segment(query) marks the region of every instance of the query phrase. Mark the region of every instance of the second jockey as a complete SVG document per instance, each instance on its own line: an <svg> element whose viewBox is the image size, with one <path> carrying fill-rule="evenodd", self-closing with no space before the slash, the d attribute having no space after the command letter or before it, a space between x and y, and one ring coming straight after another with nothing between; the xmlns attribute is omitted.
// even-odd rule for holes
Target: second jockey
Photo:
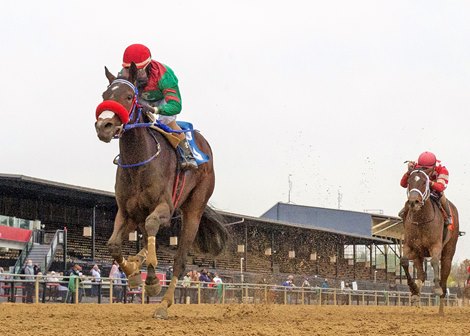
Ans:
<svg viewBox="0 0 470 336"><path fill-rule="evenodd" d="M444 190L447 188L449 176L449 173L446 167L445 168L432 152L423 152L419 157L417 162L412 161L408 163L408 171L403 175L400 184L403 188L408 188L408 179L410 174L413 170L421 168L428 169L428 175L430 180L431 196L439 200L442 207L445 211L447 215L445 222L445 226L451 224L452 220L450 208L447 200L444 194ZM407 214L407 206L400 212L399 216L404 220Z"/></svg>
<svg viewBox="0 0 470 336"><path fill-rule="evenodd" d="M123 68L118 75L123 77L128 78L129 73L129 68L132 62L137 66L138 71L136 84L141 92L140 97L152 105L156 114L158 114L158 120L172 129L178 131L182 130L176 122L176 116L180 113L182 108L181 97L178 85L178 80L171 68L152 59L150 49L141 44L132 44L125 49L123 56ZM174 133L180 140L178 146L181 150L182 157L181 164L182 169L197 169L197 164L188 142L184 133Z"/></svg>

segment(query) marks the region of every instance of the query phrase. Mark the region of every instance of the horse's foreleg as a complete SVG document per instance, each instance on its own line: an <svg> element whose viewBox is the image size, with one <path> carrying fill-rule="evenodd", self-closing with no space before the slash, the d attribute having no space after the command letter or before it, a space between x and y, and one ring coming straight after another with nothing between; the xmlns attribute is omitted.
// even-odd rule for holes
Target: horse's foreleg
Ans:
<svg viewBox="0 0 470 336"><path fill-rule="evenodd" d="M182 275L185 270L186 261L189 250L192 246L198 231L199 224L202 216L202 212L197 212L196 214L185 211L183 214L183 222L178 244L178 248L174 260L174 272L169 286L163 298L161 303L157 308L154 314L154 318L166 319L168 318L167 309L173 304L175 291L178 278Z"/></svg>
<svg viewBox="0 0 470 336"><path fill-rule="evenodd" d="M407 279L407 283L410 289L412 295L419 295L419 291L416 284L413 280L409 271L409 260L407 256L409 255L409 249L404 246L404 256L401 257L400 261L400 265L401 265L403 269Z"/></svg>
<svg viewBox="0 0 470 336"><path fill-rule="evenodd" d="M156 276L156 270L158 262L156 252L156 235L161 224L169 222L171 214L168 204L164 203L160 203L150 215L146 219L145 224L145 228L148 236L147 241L147 277L145 282L147 295L154 296L158 294L161 290L159 280Z"/></svg>
<svg viewBox="0 0 470 336"><path fill-rule="evenodd" d="M129 285L131 288L139 285L142 281L140 275L140 267L145 257L141 256L137 257L129 257L129 260L126 260L122 254L122 246L123 236L129 232L130 221L128 220L129 223L126 223L119 209L115 219L113 233L108 241L107 245L111 255L118 263L128 278L129 280ZM142 251L138 253L141 254Z"/></svg>

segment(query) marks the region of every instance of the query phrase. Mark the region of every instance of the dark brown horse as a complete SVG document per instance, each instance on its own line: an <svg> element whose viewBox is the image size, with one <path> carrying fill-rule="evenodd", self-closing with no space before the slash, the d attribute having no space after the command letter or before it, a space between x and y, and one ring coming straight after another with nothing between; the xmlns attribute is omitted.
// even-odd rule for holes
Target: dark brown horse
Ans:
<svg viewBox="0 0 470 336"><path fill-rule="evenodd" d="M424 258L430 257L434 273L434 293L442 298L439 311L443 315L443 302L446 295L447 281L451 268L452 259L455 253L459 232L459 219L456 207L449 201L453 217L453 224L446 228L444 224L444 216L436 201L431 200L430 181L426 170L413 170L408 179L408 198L406 206L408 207L407 215L404 219L404 231L403 254L401 261L414 302L418 305L420 292L425 279L425 273L423 267ZM414 283L409 271L409 260L412 260L417 271L417 279Z"/></svg>
<svg viewBox="0 0 470 336"><path fill-rule="evenodd" d="M168 289L154 314L156 318L168 318L167 308L173 303L175 287L178 279L184 272L187 255L193 244L202 252L216 255L222 251L227 239L227 232L224 227L220 216L206 205L214 189L215 179L211 148L200 132L194 132L194 138L200 149L210 157L209 161L199 166L197 170L181 171L176 151L160 133L147 127L145 116L146 108L143 101L139 102L138 90L135 86L137 70L133 63L129 72L129 78L116 78L105 68L109 86L103 94L104 101L98 106L97 113L96 132L101 141L108 142L118 135L120 152L116 177L115 192L118 209L114 224L113 233L108 242L110 253L122 268L128 277L130 286L135 287L141 284L140 268L145 260L147 265L147 277L145 283L145 293L150 296L156 296L161 289L156 273L157 264L156 245L156 236L161 226L170 225L172 217L179 208L182 218L182 223L178 238L178 247L174 260L174 273ZM136 256L131 256L126 260L122 254L122 242L136 229L143 235L144 247Z"/></svg>

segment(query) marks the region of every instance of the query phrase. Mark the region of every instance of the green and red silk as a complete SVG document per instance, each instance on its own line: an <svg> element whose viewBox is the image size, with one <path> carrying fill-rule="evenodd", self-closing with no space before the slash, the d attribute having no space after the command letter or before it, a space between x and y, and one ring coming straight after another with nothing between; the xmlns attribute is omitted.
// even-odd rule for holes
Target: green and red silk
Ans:
<svg viewBox="0 0 470 336"><path fill-rule="evenodd" d="M141 98L149 102L156 102L164 99L166 103L159 106L159 113L165 116L172 116L180 113L182 108L180 92L178 86L178 80L171 68L159 62L152 60L150 65L151 69L148 83L141 94Z"/></svg>

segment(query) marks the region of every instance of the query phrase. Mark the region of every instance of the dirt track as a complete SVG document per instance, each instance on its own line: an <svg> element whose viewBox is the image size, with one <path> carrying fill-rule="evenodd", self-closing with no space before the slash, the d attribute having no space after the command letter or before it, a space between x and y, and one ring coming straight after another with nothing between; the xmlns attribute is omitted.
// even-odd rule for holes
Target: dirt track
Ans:
<svg viewBox="0 0 470 336"><path fill-rule="evenodd" d="M22 304L0 304L0 335L32 335L36 336L49 335L87 335L100 336L117 335L121 336L130 335L212 335L216 336L231 335L334 335L338 336L345 335L466 335L470 335L470 307L460 308L446 308L446 318L437 317L437 308L386 307L322 306L244 305L175 305L170 308L170 319L165 321L152 319L153 305L120 304L108 305L86 304L75 305L53 304L30 305Z"/></svg>

